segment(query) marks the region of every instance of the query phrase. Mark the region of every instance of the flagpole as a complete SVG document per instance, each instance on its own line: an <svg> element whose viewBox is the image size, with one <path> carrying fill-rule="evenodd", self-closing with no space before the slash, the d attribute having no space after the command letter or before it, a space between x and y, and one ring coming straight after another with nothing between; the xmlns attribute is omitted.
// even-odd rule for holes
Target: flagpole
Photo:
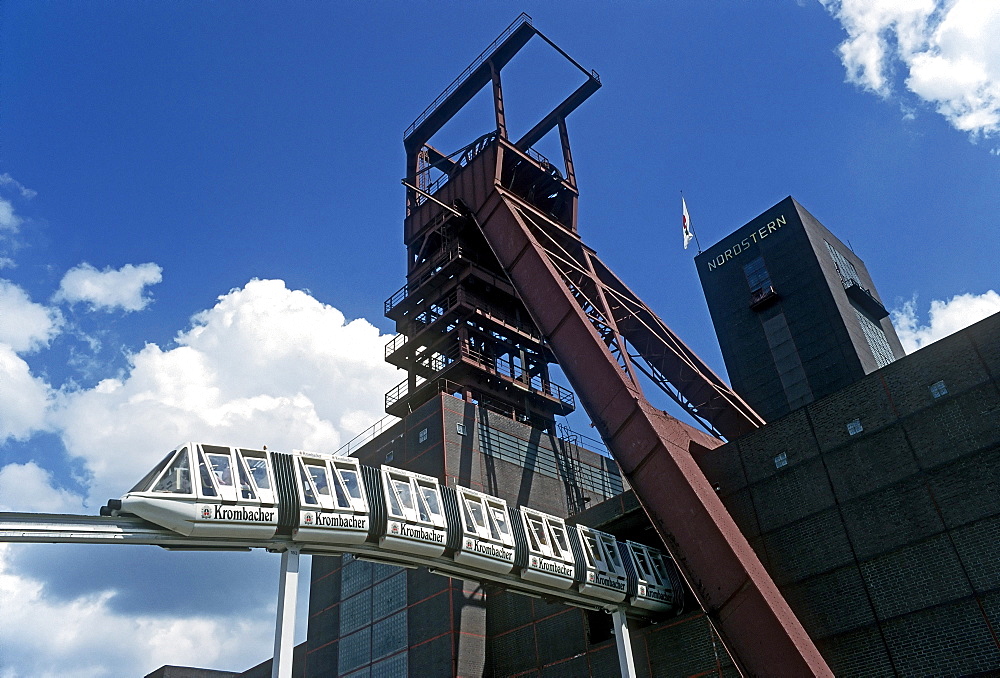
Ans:
<svg viewBox="0 0 1000 678"><path fill-rule="evenodd" d="M697 234L693 229L694 228L689 228L690 233L694 237L698 250L698 254L701 254L703 251L700 244ZM682 199L682 204L684 204L684 200L683 189L680 192Z"/></svg>

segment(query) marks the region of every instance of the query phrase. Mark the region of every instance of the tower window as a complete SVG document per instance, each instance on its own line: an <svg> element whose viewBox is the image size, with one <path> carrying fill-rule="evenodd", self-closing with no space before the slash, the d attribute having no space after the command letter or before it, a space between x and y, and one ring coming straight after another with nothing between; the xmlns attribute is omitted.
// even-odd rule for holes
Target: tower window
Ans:
<svg viewBox="0 0 1000 678"><path fill-rule="evenodd" d="M428 438L428 432L427 427L419 431L418 438L418 442L421 443L425 442Z"/></svg>
<svg viewBox="0 0 1000 678"><path fill-rule="evenodd" d="M948 392L947 388L943 380L933 383L929 388L932 395L935 399L939 398L947 394Z"/></svg>
<svg viewBox="0 0 1000 678"><path fill-rule="evenodd" d="M788 464L787 454L786 452L782 452L774 457L774 463L776 468L782 468Z"/></svg>
<svg viewBox="0 0 1000 678"><path fill-rule="evenodd" d="M751 307L755 307L764 303L768 300L776 296L772 284L767 268L762 257L759 256L744 266L744 272L750 289L751 301Z"/></svg>
<svg viewBox="0 0 1000 678"><path fill-rule="evenodd" d="M854 420L847 422L847 430L850 435L855 435L863 431L863 427L859 419L854 419Z"/></svg>
<svg viewBox="0 0 1000 678"><path fill-rule="evenodd" d="M879 368L884 367L895 361L895 358L886 336L881 327L873 322L866 314L855 308L856 315L860 326Z"/></svg>

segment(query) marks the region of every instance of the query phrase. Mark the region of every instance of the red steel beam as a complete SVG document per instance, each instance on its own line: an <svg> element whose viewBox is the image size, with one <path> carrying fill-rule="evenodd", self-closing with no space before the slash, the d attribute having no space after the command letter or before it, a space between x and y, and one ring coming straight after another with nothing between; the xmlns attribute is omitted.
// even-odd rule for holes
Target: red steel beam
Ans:
<svg viewBox="0 0 1000 678"><path fill-rule="evenodd" d="M482 232L547 341L580 400L700 602L717 629L726 648L745 676L833 676L820 654L692 457L692 445L706 445L705 437L651 405L616 360L560 276L547 253L519 213L519 199L497 187L474 212ZM566 231L553 221L547 227L564 235Z"/></svg>

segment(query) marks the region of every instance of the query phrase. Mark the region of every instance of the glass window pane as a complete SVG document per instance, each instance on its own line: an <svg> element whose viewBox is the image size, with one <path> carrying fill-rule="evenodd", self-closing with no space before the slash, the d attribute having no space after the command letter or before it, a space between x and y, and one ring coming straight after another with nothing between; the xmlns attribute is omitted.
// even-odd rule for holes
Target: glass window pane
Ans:
<svg viewBox="0 0 1000 678"><path fill-rule="evenodd" d="M419 484L420 491L427 505L429 511L436 516L441 516L440 504L437 491L435 487L422 484Z"/></svg>
<svg viewBox="0 0 1000 678"><path fill-rule="evenodd" d="M357 472L352 469L338 468L340 474L344 481L348 494L355 499L363 499Z"/></svg>
<svg viewBox="0 0 1000 678"><path fill-rule="evenodd" d="M550 523L550 525L554 538L555 543L562 555L564 556L568 555L570 551L565 531L562 526Z"/></svg>
<svg viewBox="0 0 1000 678"><path fill-rule="evenodd" d="M248 499L255 499L256 495L249 480L248 475L238 454L237 457L237 466L239 474L241 494L241 498Z"/></svg>
<svg viewBox="0 0 1000 678"><path fill-rule="evenodd" d="M467 496L464 497L476 526L481 529L486 529L486 519L483 507L479 500Z"/></svg>
<svg viewBox="0 0 1000 678"><path fill-rule="evenodd" d="M178 454L152 491L156 492L179 493L187 494L191 493L191 485L188 453L186 447Z"/></svg>
<svg viewBox="0 0 1000 678"><path fill-rule="evenodd" d="M404 508L414 511L415 509L410 483L408 481L404 481L393 479L392 483Z"/></svg>
<svg viewBox="0 0 1000 678"><path fill-rule="evenodd" d="M612 537L608 535L601 535L600 539L601 539L610 562L616 570L622 567L620 559L620 555L617 548L616 540Z"/></svg>
<svg viewBox="0 0 1000 678"><path fill-rule="evenodd" d="M307 462L306 467L314 483L317 492L322 495L329 496L330 494L329 479L327 475L327 470L325 466Z"/></svg>
<svg viewBox="0 0 1000 678"><path fill-rule="evenodd" d="M251 452L243 449L244 456L249 468L254 481L259 489L270 489L270 485L266 457L264 453L260 452L251 453Z"/></svg>
<svg viewBox="0 0 1000 678"><path fill-rule="evenodd" d="M205 496L216 496L218 494L213 481L213 475L209 468L203 453L200 456L199 469L202 488L202 494Z"/></svg>
<svg viewBox="0 0 1000 678"><path fill-rule="evenodd" d="M215 454L207 454L214 475L220 486L227 487L233 487L233 476L231 464L231 459L229 455Z"/></svg>
<svg viewBox="0 0 1000 678"><path fill-rule="evenodd" d="M547 549L549 546L549 541L546 529L541 519L533 516L528 516L528 520L531 530L534 534L539 544Z"/></svg>
<svg viewBox="0 0 1000 678"><path fill-rule="evenodd" d="M303 466L300 458L298 465L302 488L303 488L303 503L308 504L315 505L318 503L312 488L310 479Z"/></svg>
<svg viewBox="0 0 1000 678"><path fill-rule="evenodd" d="M135 492L146 491L167 464L175 455L177 452L176 450L169 453L133 487L128 492ZM186 448L184 448L186 455ZM154 489L153 491L158 491Z"/></svg>
<svg viewBox="0 0 1000 678"><path fill-rule="evenodd" d="M346 491L343 486L342 482L335 472L332 478L333 482L333 487L337 501L338 506L342 508L351 508L351 503Z"/></svg>
<svg viewBox="0 0 1000 678"><path fill-rule="evenodd" d="M390 486L387 493L386 493L388 501L390 514L394 516L402 518L404 515L396 495L391 486Z"/></svg>
<svg viewBox="0 0 1000 678"><path fill-rule="evenodd" d="M505 536L510 536L510 528L507 519L507 514L503 507L489 503L488 504L491 514L500 533Z"/></svg>
<svg viewBox="0 0 1000 678"><path fill-rule="evenodd" d="M604 567L604 561L603 556L598 545L595 537L592 533L586 532L584 535L584 544L595 566Z"/></svg>

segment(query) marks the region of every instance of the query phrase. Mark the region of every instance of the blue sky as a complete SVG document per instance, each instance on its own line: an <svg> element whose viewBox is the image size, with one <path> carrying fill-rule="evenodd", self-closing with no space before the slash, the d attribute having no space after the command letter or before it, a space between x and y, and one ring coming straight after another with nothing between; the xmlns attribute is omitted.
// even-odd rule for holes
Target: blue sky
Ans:
<svg viewBox="0 0 1000 678"><path fill-rule="evenodd" d="M568 120L581 196L580 230L584 239L689 345L721 373L725 372L689 250L681 248L679 193L683 189L700 242L706 247L790 194L862 256L911 349L999 309L997 222L1000 133L1000 10L975 0L913 2L788 0L649 3L566 3L38 2L7 0L0 9L0 508L93 513L108 497L120 495L171 447L188 440L331 450L382 416L382 393L403 378L380 360L393 326L381 314L383 301L404 283L402 130L522 9L562 48L601 77L604 87ZM242 670L269 655L278 559L263 554L207 557L134 547L0 547L0 676L142 675L166 663ZM536 45L504 72L510 133L525 131L579 81L550 52ZM480 104L433 141L452 151L493 126ZM226 586L245 593L206 610L193 601L215 600ZM125 639L110 648L100 630L111 627Z"/></svg>

